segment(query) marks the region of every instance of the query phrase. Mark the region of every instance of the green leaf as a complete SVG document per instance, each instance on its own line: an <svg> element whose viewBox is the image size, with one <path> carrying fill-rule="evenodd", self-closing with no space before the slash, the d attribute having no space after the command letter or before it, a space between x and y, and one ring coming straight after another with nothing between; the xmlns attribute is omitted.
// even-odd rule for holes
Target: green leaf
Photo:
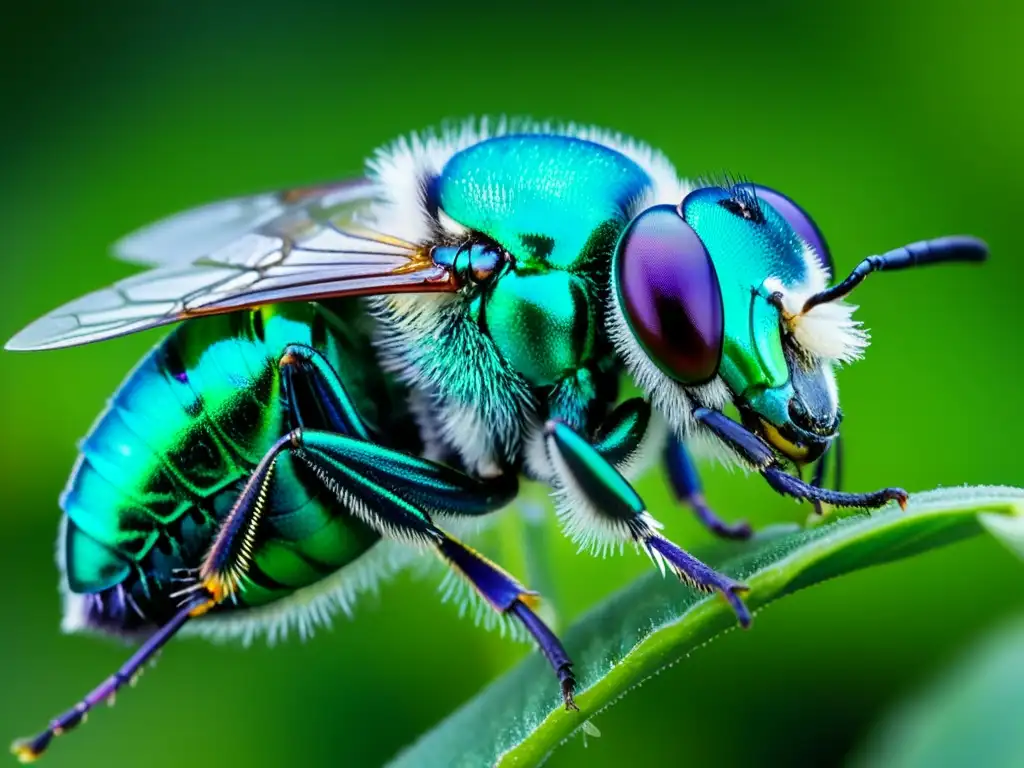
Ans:
<svg viewBox="0 0 1024 768"><path fill-rule="evenodd" d="M1011 516L992 514L983 514L978 517L982 524L990 533L1018 555L1024 558L1024 516Z"/></svg>
<svg viewBox="0 0 1024 768"><path fill-rule="evenodd" d="M1018 617L1012 624L1001 627L974 647L922 693L901 707L884 722L852 764L856 768L940 768L971 765L987 768L1018 768L1024 764L1024 668L1024 617Z"/></svg>
<svg viewBox="0 0 1024 768"><path fill-rule="evenodd" d="M564 635L565 645L576 663L579 713L563 710L554 679L540 654L535 652L396 757L392 768L432 765L459 766L537 766L563 741L637 685L716 636L735 627L734 614L720 597L701 594L653 571L591 610ZM1000 487L943 489L914 495L905 512L894 506L874 513L845 517L815 528L776 526L741 544L720 545L705 556L709 563L750 586L747 603L753 611L794 591L859 569L908 557L985 531L979 516L1024 518L1024 490Z"/></svg>

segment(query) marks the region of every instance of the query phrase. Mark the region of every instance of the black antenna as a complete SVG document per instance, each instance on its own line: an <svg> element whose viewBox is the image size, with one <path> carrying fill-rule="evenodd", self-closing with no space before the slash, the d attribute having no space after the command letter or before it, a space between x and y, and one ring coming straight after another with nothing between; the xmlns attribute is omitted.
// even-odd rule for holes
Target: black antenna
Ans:
<svg viewBox="0 0 1024 768"><path fill-rule="evenodd" d="M869 256L859 263L843 281L808 298L801 312L806 313L815 306L845 297L861 283L872 272L890 270L895 270L946 262L982 262L988 257L988 247L982 240L969 236L947 236L913 243L880 255Z"/></svg>

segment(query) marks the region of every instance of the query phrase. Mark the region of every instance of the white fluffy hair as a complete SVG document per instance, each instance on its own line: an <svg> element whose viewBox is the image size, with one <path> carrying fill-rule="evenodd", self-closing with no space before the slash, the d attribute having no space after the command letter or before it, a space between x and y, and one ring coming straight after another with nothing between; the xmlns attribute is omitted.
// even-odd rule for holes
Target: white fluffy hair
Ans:
<svg viewBox="0 0 1024 768"><path fill-rule="evenodd" d="M783 320L797 345L813 357L838 363L848 363L861 358L869 343L869 335L860 322L851 317L857 307L842 301L834 301L816 305L807 312L803 311L804 304L809 297L827 288L830 277L809 245L805 245L803 254L807 276L802 283L792 286L785 286L779 279L772 277L765 281L765 290L781 295Z"/></svg>

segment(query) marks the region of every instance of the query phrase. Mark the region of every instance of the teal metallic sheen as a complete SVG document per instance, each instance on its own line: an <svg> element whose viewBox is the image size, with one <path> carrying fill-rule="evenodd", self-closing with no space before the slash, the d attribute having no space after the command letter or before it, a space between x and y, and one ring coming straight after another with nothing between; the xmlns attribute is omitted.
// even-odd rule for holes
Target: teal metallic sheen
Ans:
<svg viewBox="0 0 1024 768"><path fill-rule="evenodd" d="M746 396L766 388L772 388L784 385L788 379L789 374L782 349L781 333L778 309L770 304L764 291L753 292L749 287L745 294L745 304L740 298L743 294L742 290L733 290L733 316L727 311L725 317L726 334L720 373L730 387ZM733 282L734 287L741 284Z"/></svg>
<svg viewBox="0 0 1024 768"><path fill-rule="evenodd" d="M622 522L634 521L646 511L645 504L629 482L585 439L565 424L555 423L548 425L548 431L561 460L565 463L584 497L596 501L606 516Z"/></svg>
<svg viewBox="0 0 1024 768"><path fill-rule="evenodd" d="M748 406L768 423L777 427L784 427L791 422L789 410L789 405L795 395L795 391L791 381L788 380L784 383L775 387L758 389L749 397Z"/></svg>
<svg viewBox="0 0 1024 768"><path fill-rule="evenodd" d="M550 386L573 371L590 356L597 330L597 314L584 279L565 271L552 271L545 274L508 274L495 285L486 302L484 314L487 332L506 360L533 386Z"/></svg>
<svg viewBox="0 0 1024 768"><path fill-rule="evenodd" d="M721 368L721 376L736 394L745 397L759 389L777 387L785 383L789 375L781 341L781 328L778 310L769 303L762 287L765 278L774 277L789 287L806 279L806 267L803 257L803 244L790 225L769 205L758 206L765 220L755 224L721 205L735 194L718 187L707 187L691 193L682 204L683 217L699 235L715 265L723 296L726 340Z"/></svg>
<svg viewBox="0 0 1024 768"><path fill-rule="evenodd" d="M390 386L371 362L367 319L350 311L354 304L338 304L338 309L351 315L341 320L325 307L309 304L280 304L249 312L198 319L177 327L131 374L82 446L82 456L61 501L67 517L64 546L69 588L76 593L95 593L121 583L148 618L162 622L175 606L165 596L174 591L172 570L192 567L201 560L256 462L289 426L281 396L280 357L288 345L301 344L319 350L344 382L352 409L377 425L384 416L399 418L404 411L389 400ZM216 611L266 603L317 581L360 556L380 538L378 533L337 505L336 501L308 478L292 457L283 456L276 466L265 531L255 548L250 583L235 603L224 603Z"/></svg>
<svg viewBox="0 0 1024 768"><path fill-rule="evenodd" d="M446 164L438 184L439 205L447 215L464 226L491 237L512 255L520 272L544 268L573 270L585 265L586 258L596 256L594 242L613 242L625 221L626 207L652 185L645 170L622 154L597 143L564 136L511 135L482 141L454 155Z"/></svg>
<svg viewBox="0 0 1024 768"><path fill-rule="evenodd" d="M363 557L385 537L434 549L489 604L531 633L558 678L565 708L576 709L571 659L557 637L532 610L527 588L448 534L440 521L491 514L517 498L521 476L550 486L567 535L598 552L630 540L688 584L723 595L744 627L751 622L740 583L715 571L664 537L624 472L635 473L665 434L651 427L652 404L673 431L664 457L676 493L714 533L736 539L751 535L749 525L727 525L706 504L684 443L696 429L719 440L784 495L838 505L876 507L908 496L897 487L856 495L821 488L826 456L835 455L838 484L838 408L831 348L853 358L864 343L858 331L836 327L830 339L795 321L821 303L841 298L873 271L985 257L985 245L972 238L942 238L871 257L831 289L807 288L824 280L798 232L810 232L825 257L824 240L805 212L778 192L751 185L704 186L674 201L683 182L649 150L606 134L600 143L564 134L505 135L464 146L466 132L440 140L400 142L369 165L373 178L229 201L183 214L127 239L156 249L140 261L158 268L57 310L11 340L13 350L71 346L184 319L130 374L87 437L65 492L61 565L67 581L66 624L148 637L134 657L34 738L14 744L22 760L37 758L55 736L77 726L95 703L112 697L184 624L209 612L229 614L276 602L323 581L324 589L229 627L247 633L266 625L272 638L293 619L303 632L321 620L331 601L345 606L346 587L365 588L375 564ZM811 485L788 473L784 458L798 465L820 462ZM627 369L643 395L621 401ZM731 399L742 425L720 411ZM178 247L204 254L191 263ZM454 152L439 170L437 152Z"/></svg>
<svg viewBox="0 0 1024 768"><path fill-rule="evenodd" d="M436 186L437 203L446 215L463 226L490 238L508 254L509 264L470 306L470 312L512 369L533 387L550 387L580 369L592 356L598 331L600 295L592 275L604 269L612 247L626 221L628 206L652 187L650 178L640 166L620 153L597 143L564 136L513 135L489 139L458 152L447 162ZM457 269L467 257L461 253L450 257Z"/></svg>
<svg viewBox="0 0 1024 768"><path fill-rule="evenodd" d="M641 443L649 425L651 413L650 405L641 398L635 398L624 402L618 406L598 435L593 448L612 466L623 466Z"/></svg>

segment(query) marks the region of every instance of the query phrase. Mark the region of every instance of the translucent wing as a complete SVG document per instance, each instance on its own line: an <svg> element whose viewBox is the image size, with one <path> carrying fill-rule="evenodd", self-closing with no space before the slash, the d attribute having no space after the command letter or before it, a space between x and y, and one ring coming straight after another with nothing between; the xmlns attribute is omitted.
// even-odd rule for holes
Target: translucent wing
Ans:
<svg viewBox="0 0 1024 768"><path fill-rule="evenodd" d="M123 239L116 248L120 257L154 267L63 306L31 324L5 345L10 350L39 350L73 346L115 337L190 318L278 302L412 291L453 291L457 287L449 269L434 263L428 249L374 231L363 224L376 188L364 179L214 203L172 216Z"/></svg>
<svg viewBox="0 0 1024 768"><path fill-rule="evenodd" d="M272 192L218 201L178 213L132 233L115 244L114 252L121 260L148 265L162 265L188 263L219 250L273 222L295 206L312 202L343 203L350 200L353 205L372 200L372 185L367 179L353 179L325 185L293 189L283 192Z"/></svg>

